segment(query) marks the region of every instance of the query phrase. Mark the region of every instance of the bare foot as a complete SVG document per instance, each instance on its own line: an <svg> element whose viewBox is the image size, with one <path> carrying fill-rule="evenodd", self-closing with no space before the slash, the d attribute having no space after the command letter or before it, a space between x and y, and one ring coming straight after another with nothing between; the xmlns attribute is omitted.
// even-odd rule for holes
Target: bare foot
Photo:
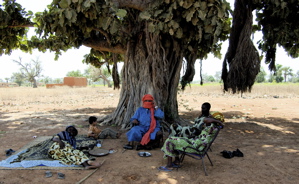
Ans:
<svg viewBox="0 0 299 184"><path fill-rule="evenodd" d="M103 164L101 164L97 162L89 161L87 161L82 164L83 165L85 169L93 169L98 168Z"/></svg>
<svg viewBox="0 0 299 184"><path fill-rule="evenodd" d="M122 134L122 132L119 132L116 134L116 138L119 139Z"/></svg>
<svg viewBox="0 0 299 184"><path fill-rule="evenodd" d="M93 169L98 168L102 165L98 164L100 165L94 165L86 166L85 169Z"/></svg>

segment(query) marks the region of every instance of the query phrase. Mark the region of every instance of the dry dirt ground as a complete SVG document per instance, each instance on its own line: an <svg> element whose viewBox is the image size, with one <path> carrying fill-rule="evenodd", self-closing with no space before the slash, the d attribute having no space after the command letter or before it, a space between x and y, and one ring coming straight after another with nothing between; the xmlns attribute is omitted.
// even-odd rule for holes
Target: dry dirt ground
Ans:
<svg viewBox="0 0 299 184"><path fill-rule="evenodd" d="M299 142L298 138L299 126L299 99L298 90L287 89L288 93L280 92L278 88L268 89L258 93L253 89L251 94L235 95L223 94L219 86L215 88L200 87L196 86L178 94L179 112L186 119L193 120L200 112L200 107L203 102L210 102L213 110L223 112L226 118L225 126L212 146L212 150L209 154L213 162L213 166L205 159L208 175L205 177L201 161L185 158L182 168L169 172L158 171L158 167L167 164L160 149L150 150L152 157L139 157L136 150L128 150L123 152L122 146L127 143L125 133L118 139L106 139L101 146L105 149L113 148L118 152L102 157L97 157L97 161L105 161L102 167L81 183L100 183L107 184L114 183L118 184L127 183L149 184L212 183L299 183ZM8 149L18 150L33 140L33 136L50 136L64 129L66 125L75 124L78 128L80 134L86 134L88 125L85 120L92 115L101 117L113 112L117 105L119 97L119 91L104 87L46 89L41 87L37 89L25 88L12 88L0 89L0 138L1 142L0 153L0 160L6 159L4 152ZM37 170L28 169L24 170L0 170L0 184L40 183L55 183L74 184L87 176L94 170L69 170L57 169L51 170L54 175L50 178L44 178L45 170ZM244 153L244 157L236 157L229 159L223 158L220 152L224 150L234 151L238 148ZM57 179L57 172L65 173L65 179ZM110 127L118 131L120 127Z"/></svg>

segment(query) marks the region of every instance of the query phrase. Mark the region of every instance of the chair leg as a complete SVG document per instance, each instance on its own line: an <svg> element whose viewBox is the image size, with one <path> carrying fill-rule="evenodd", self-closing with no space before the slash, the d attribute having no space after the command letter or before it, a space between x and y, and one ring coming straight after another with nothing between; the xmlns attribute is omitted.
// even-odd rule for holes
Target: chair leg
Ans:
<svg viewBox="0 0 299 184"><path fill-rule="evenodd" d="M182 161L183 162L185 155L184 153L183 153L180 158L179 161L181 166Z"/></svg>
<svg viewBox="0 0 299 184"><path fill-rule="evenodd" d="M213 166L213 164L208 154L206 152L206 155L208 158L212 166Z"/></svg>
<svg viewBox="0 0 299 184"><path fill-rule="evenodd" d="M204 159L202 157L201 161L202 159L202 163L205 173L205 175L208 176L204 162Z"/></svg>

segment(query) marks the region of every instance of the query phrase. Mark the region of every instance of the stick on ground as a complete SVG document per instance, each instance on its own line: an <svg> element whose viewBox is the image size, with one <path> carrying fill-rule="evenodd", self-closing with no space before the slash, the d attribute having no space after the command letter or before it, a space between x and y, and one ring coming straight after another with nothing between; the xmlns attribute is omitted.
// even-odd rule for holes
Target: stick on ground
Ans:
<svg viewBox="0 0 299 184"><path fill-rule="evenodd" d="M89 174L78 182L75 184L80 184L93 174L102 166L105 161L104 159L103 161L100 166L100 167L96 169Z"/></svg>

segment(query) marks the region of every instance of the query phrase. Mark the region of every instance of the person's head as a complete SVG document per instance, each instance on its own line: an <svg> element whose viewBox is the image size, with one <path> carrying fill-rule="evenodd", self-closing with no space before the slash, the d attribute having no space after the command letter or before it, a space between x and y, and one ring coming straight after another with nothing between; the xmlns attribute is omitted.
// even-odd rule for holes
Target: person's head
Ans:
<svg viewBox="0 0 299 184"><path fill-rule="evenodd" d="M74 137L78 134L78 130L74 127L76 126L71 125L69 126L67 126L65 131L69 133L69 134Z"/></svg>
<svg viewBox="0 0 299 184"><path fill-rule="evenodd" d="M211 106L210 103L206 102L202 104L201 109L202 113L204 116L208 116L209 115Z"/></svg>
<svg viewBox="0 0 299 184"><path fill-rule="evenodd" d="M92 124L97 121L97 118L94 116L90 116L89 119L89 124Z"/></svg>
<svg viewBox="0 0 299 184"><path fill-rule="evenodd" d="M142 99L144 109L145 108L151 109L149 108L154 108L154 99L152 95L148 94L144 95Z"/></svg>

